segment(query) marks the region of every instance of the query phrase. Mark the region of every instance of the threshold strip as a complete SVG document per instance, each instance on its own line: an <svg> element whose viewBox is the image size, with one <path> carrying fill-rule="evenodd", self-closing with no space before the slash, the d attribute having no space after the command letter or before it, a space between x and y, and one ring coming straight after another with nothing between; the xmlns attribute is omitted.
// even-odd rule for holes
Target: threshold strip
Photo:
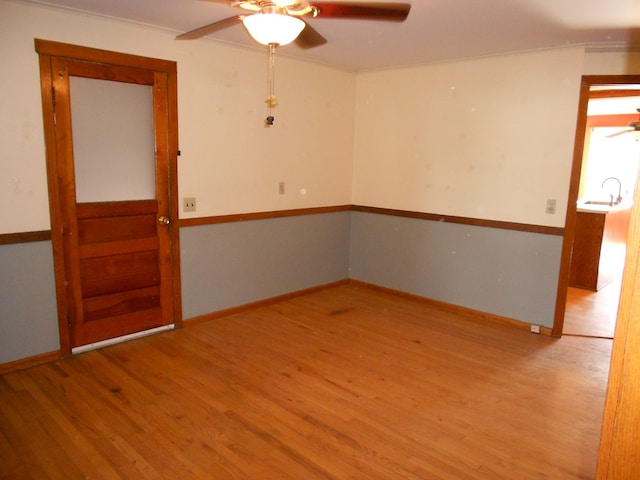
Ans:
<svg viewBox="0 0 640 480"><path fill-rule="evenodd" d="M72 354L78 354L97 349L112 345L147 336L165 331L171 330L175 328L175 324L171 324L143 331L117 337L72 348Z"/></svg>

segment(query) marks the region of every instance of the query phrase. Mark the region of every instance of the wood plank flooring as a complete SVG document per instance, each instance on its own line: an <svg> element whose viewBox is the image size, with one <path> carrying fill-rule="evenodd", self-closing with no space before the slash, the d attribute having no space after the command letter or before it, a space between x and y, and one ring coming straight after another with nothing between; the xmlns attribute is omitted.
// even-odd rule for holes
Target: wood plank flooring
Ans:
<svg viewBox="0 0 640 480"><path fill-rule="evenodd" d="M618 278L597 292L573 287L569 287L565 312L563 331L563 335L577 335L609 338L613 338L615 329L621 286L621 278Z"/></svg>
<svg viewBox="0 0 640 480"><path fill-rule="evenodd" d="M503 326L480 323L401 297L348 284L242 313L0 376L0 479L153 479L264 480L421 479L471 480L590 479L594 477L611 345L610 339L572 337L554 339Z"/></svg>

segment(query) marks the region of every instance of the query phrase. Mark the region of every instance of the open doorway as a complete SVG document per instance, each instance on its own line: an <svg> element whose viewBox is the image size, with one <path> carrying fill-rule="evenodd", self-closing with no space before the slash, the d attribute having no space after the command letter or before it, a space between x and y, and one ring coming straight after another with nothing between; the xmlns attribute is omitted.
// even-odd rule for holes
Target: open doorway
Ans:
<svg viewBox="0 0 640 480"><path fill-rule="evenodd" d="M567 334L613 338L624 260L624 250L629 217L633 208L631 200L636 184L639 148L621 155L619 149L623 145L636 147L636 140L631 132L620 134L631 121L639 120L636 108L640 108L640 75L618 76L585 76L582 81L566 220L553 335Z"/></svg>

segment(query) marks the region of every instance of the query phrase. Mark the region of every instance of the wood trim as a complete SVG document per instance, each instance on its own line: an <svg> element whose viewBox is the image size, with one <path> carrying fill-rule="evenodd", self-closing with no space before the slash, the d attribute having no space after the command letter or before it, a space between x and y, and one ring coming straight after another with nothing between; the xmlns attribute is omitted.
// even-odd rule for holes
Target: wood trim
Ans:
<svg viewBox="0 0 640 480"><path fill-rule="evenodd" d="M46 230L44 231L39 231L27 232L4 234L0 234L0 245L5 245L14 244L35 242L44 241L51 241L51 231Z"/></svg>
<svg viewBox="0 0 640 480"><path fill-rule="evenodd" d="M124 53L120 53L99 49L40 39L34 39L36 52L42 56L47 56L107 64L113 64L122 67L127 67L142 70L170 72L177 73L177 67L176 62Z"/></svg>
<svg viewBox="0 0 640 480"><path fill-rule="evenodd" d="M594 98L594 92L590 90L593 85L621 85L640 84L640 75L587 75L582 77L579 98L572 164L565 220L564 233L558 282L554 320L552 335L556 337L562 337L568 289L572 251L574 241L578 199L588 118L587 114L589 98Z"/></svg>
<svg viewBox="0 0 640 480"><path fill-rule="evenodd" d="M591 84L583 77L580 90L572 164L567 207L565 218L565 230L561 252L561 259L556 297L556 302L552 335L556 337L562 337L569 282L571 261L577 213L576 203L578 199L587 124L587 110Z"/></svg>
<svg viewBox="0 0 640 480"><path fill-rule="evenodd" d="M620 85L621 89L615 89L613 88L605 90L594 89L589 95L592 98L596 98L599 94L599 92L629 92L637 94L640 90L631 90L624 88L627 85L640 85L639 75L617 75L602 74L598 75L583 75L583 81L589 82L589 86L609 86ZM612 97L616 95L608 95Z"/></svg>
<svg viewBox="0 0 640 480"><path fill-rule="evenodd" d="M51 225L62 225L60 213L62 208L58 182L53 180L58 176L58 153L56 143L54 101L53 87L54 81L52 66L53 57L49 55L39 54L39 64L45 147L49 206ZM57 315L61 355L69 355L71 351L70 339L67 318L69 310L66 294L64 263L60 260L64 258L63 228L54 228L51 232L55 284L57 304ZM36 51L39 46L36 41Z"/></svg>
<svg viewBox="0 0 640 480"><path fill-rule="evenodd" d="M342 285L352 285L359 288L365 288L378 291L405 298L425 304L431 307L441 309L477 322L497 324L530 332L531 324L517 320L488 313L460 306L381 286L347 278L342 280L258 301L222 310L185 320L185 326L192 326L203 322L244 312L264 306L271 305L322 290ZM551 328L540 326L540 333L547 336L551 336Z"/></svg>
<svg viewBox="0 0 640 480"><path fill-rule="evenodd" d="M553 235L563 235L563 228L514 223L464 217L448 216L426 213L353 205L342 205L338 206L308 208L224 215L184 219L179 219L179 227L187 227L236 222L268 219L348 211L354 211L428 220L471 225ZM5 244L51 240L51 231L41 231L39 232L31 232L0 235L0 245ZM170 218L178 218L178 212L176 207ZM177 192L173 193L177 199Z"/></svg>
<svg viewBox="0 0 640 480"><path fill-rule="evenodd" d="M600 127L628 127L629 123L638 120L638 114L617 114L613 115L605 115L589 116L587 119L587 128Z"/></svg>
<svg viewBox="0 0 640 480"><path fill-rule="evenodd" d="M362 212L396 216L449 223L453 223L484 227L495 228L519 231L552 235L563 235L565 229L557 227L553 227L491 220L435 214L411 211L399 210L375 207L359 206L352 206L352 210Z"/></svg>
<svg viewBox="0 0 640 480"><path fill-rule="evenodd" d="M590 92L589 97L591 99L611 98L626 97L640 97L640 90L636 89L621 89L617 90L613 89L608 89L606 90L595 90Z"/></svg>
<svg viewBox="0 0 640 480"><path fill-rule="evenodd" d="M410 299L427 305L433 308L441 309L477 322L485 323L497 324L531 332L531 324L525 322L473 309L440 301L417 295L364 282L358 280L350 279L349 283L357 287L371 289ZM540 325L540 333L547 336L551 336L551 329Z"/></svg>
<svg viewBox="0 0 640 480"><path fill-rule="evenodd" d="M195 326L200 323L248 311L264 306L270 305L323 290L343 285L353 285L360 288L367 288L411 299L418 302L453 313L478 322L498 324L530 332L530 324L520 321L439 301L397 290L347 278L326 284L321 285L230 308L183 320L183 327ZM63 357L62 352L52 352L11 362L0 364L0 375L9 372L57 360ZM539 332L550 337L552 330L546 327L541 327Z"/></svg>
<svg viewBox="0 0 640 480"><path fill-rule="evenodd" d="M0 364L0 376L6 373L33 367L45 363L49 363L61 359L62 356L60 351L53 351L9 362Z"/></svg>
<svg viewBox="0 0 640 480"><path fill-rule="evenodd" d="M244 312L264 306L270 305L323 290L343 285L353 285L360 288L366 288L388 293L410 299L463 316L469 319L480 322L498 324L530 332L530 324L520 321L463 307L376 285L352 279L343 279L338 281L309 288L222 310L184 320L182 326L187 327L196 325L200 323ZM60 352L52 352L11 362L0 364L0 375L8 372L26 368L60 359L64 355ZM541 334L551 336L551 329L541 326Z"/></svg>
<svg viewBox="0 0 640 480"><path fill-rule="evenodd" d="M334 206L296 209L235 214L183 219L180 220L180 227L187 227L226 223L279 218L294 216L298 216L338 212L351 210L353 206L347 205Z"/></svg>
<svg viewBox="0 0 640 480"><path fill-rule="evenodd" d="M225 215L184 219L180 219L180 227L186 227L267 219L286 217L346 211L354 211L426 220L470 225L552 235L563 235L563 228L498 221L465 217L459 217L420 212L354 205L343 205L340 206L309 208Z"/></svg>

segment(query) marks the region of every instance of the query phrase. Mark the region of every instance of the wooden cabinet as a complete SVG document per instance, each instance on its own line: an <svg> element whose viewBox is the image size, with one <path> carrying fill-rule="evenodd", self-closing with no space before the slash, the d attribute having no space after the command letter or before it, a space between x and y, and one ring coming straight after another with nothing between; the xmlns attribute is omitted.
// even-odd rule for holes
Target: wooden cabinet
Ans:
<svg viewBox="0 0 640 480"><path fill-rule="evenodd" d="M626 248L626 240L630 217L631 205L622 204L612 207L593 206L581 206L577 211L576 226L570 273L569 286L598 291L622 273Z"/></svg>

